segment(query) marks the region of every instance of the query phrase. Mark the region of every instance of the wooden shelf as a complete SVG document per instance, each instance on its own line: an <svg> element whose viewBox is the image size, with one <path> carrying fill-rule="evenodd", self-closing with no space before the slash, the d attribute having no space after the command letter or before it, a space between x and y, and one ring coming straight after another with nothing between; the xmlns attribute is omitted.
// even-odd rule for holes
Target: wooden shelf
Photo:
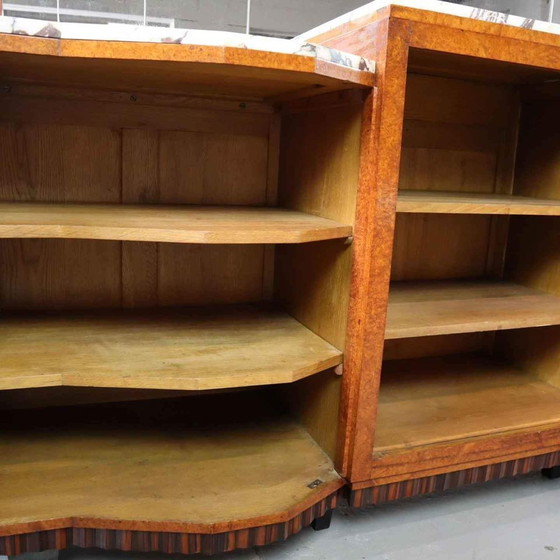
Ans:
<svg viewBox="0 0 560 560"><path fill-rule="evenodd" d="M250 306L206 308L161 311L152 313L116 312L101 314L49 314L4 316L0 325L0 389L13 389L62 385L73 386L185 390L200 390L273 384L293 382L339 364L342 360L341 352L310 331L293 318L281 312Z"/></svg>
<svg viewBox="0 0 560 560"><path fill-rule="evenodd" d="M397 212L404 213L436 213L459 214L488 214L511 215L529 215L560 216L560 200L550 200L528 197L478 193L423 191L405 191L399 191L397 206Z"/></svg>
<svg viewBox="0 0 560 560"><path fill-rule="evenodd" d="M1 413L0 468L2 479L0 498L0 536L71 527L180 533L219 533L254 526L286 522L343 485L328 457L300 426L280 413L261 391L251 391L245 394L208 396L180 399ZM315 487L308 485L317 480L322 482Z"/></svg>
<svg viewBox="0 0 560 560"><path fill-rule="evenodd" d="M299 243L348 237L352 235L352 227L319 217L299 212L276 208L235 207L173 206L122 205L110 204L48 204L26 203L0 203L0 238L65 238L213 244Z"/></svg>
<svg viewBox="0 0 560 560"><path fill-rule="evenodd" d="M556 296L511 283L495 281L429 281L425 282L394 282L390 292L385 339L391 339L521 328L560 324L560 298Z"/></svg>
<svg viewBox="0 0 560 560"><path fill-rule="evenodd" d="M539 426L560 421L560 389L511 367L486 357L475 355L456 355L452 356L386 362L383 369L375 444L375 452L382 452L451 441Z"/></svg>

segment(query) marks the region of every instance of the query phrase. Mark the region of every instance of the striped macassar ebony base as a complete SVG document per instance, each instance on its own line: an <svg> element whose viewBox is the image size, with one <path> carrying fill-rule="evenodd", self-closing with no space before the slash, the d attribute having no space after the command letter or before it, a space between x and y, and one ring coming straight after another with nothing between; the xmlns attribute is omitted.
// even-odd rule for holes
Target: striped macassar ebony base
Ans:
<svg viewBox="0 0 560 560"><path fill-rule="evenodd" d="M351 491L349 495L349 504L354 507L361 507L369 505L378 505L395 500L444 491L474 484L486 482L528 473L555 466L560 465L560 452L559 452L525 458L427 477L409 480Z"/></svg>
<svg viewBox="0 0 560 560"><path fill-rule="evenodd" d="M216 534L199 534L77 528L65 528L18 535L0 537L0 555L10 555L48 550L61 550L72 546L110 550L183 554L193 554L200 553L208 555L221 553L268 544L285 539L297 533L337 506L340 492L338 491L286 522Z"/></svg>

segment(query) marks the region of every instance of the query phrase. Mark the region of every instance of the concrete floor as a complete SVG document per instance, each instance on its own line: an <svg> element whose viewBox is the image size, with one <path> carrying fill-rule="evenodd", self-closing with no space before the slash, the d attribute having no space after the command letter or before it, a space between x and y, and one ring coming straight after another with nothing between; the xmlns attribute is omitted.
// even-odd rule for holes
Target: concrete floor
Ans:
<svg viewBox="0 0 560 560"><path fill-rule="evenodd" d="M307 529L285 542L247 551L236 552L213 558L223 560L466 560L560 560L560 479L551 481L536 474L426 497L357 510L344 509L336 512L330 530L319 532ZM93 550L73 550L61 552L23 555L16 560L184 560L189 557L126 553L109 553Z"/></svg>

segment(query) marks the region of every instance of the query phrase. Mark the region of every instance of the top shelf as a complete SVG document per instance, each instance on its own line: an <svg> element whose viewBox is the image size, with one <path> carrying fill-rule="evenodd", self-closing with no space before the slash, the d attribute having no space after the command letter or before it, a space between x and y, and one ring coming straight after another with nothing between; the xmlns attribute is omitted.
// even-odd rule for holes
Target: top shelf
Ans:
<svg viewBox="0 0 560 560"><path fill-rule="evenodd" d="M436 213L461 214L527 215L560 216L560 200L549 200L529 197L479 193L444 192L430 191L400 191L398 196L397 213Z"/></svg>
<svg viewBox="0 0 560 560"><path fill-rule="evenodd" d="M38 82L140 91L149 91L229 97L238 99L259 100L307 96L356 87L373 87L374 64L358 56L340 52L330 48L298 41L246 35L242 34L180 29L146 28L125 30L121 27L112 30L103 25L82 26L73 24L50 22L47 29L44 21L16 20L0 17L0 75L6 80L33 80Z"/></svg>
<svg viewBox="0 0 560 560"><path fill-rule="evenodd" d="M319 217L300 212L277 208L205 206L182 206L90 204L0 203L0 238L62 238L213 244L265 244L298 243L350 237L352 233L352 227Z"/></svg>

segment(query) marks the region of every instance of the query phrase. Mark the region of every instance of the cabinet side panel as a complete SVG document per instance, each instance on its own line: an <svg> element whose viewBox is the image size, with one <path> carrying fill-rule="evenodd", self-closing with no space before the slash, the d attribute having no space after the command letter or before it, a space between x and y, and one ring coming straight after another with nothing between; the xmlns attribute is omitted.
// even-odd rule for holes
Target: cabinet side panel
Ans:
<svg viewBox="0 0 560 560"><path fill-rule="evenodd" d="M279 200L281 205L352 225L354 221L360 162L360 142L363 105L361 101L283 115L279 178ZM337 240L293 246L278 246L276 252L275 290L277 297L291 314L313 331L338 348L344 349L352 263L352 247L343 240ZM332 458L336 457L341 379L330 370L288 388L288 399L295 412L311 435Z"/></svg>
<svg viewBox="0 0 560 560"><path fill-rule="evenodd" d="M548 199L560 199L560 128L558 124L560 120L560 102L541 100L523 105L519 139L519 146L514 187L514 191L516 195L538 197Z"/></svg>
<svg viewBox="0 0 560 560"><path fill-rule="evenodd" d="M279 205L349 224L354 224L359 167L362 104L353 103L346 106L305 111L285 115L282 124L282 133L279 190ZM342 240L278 248L277 257L276 292L279 298L293 315L309 328L340 349L344 348L351 268L351 247Z"/></svg>

